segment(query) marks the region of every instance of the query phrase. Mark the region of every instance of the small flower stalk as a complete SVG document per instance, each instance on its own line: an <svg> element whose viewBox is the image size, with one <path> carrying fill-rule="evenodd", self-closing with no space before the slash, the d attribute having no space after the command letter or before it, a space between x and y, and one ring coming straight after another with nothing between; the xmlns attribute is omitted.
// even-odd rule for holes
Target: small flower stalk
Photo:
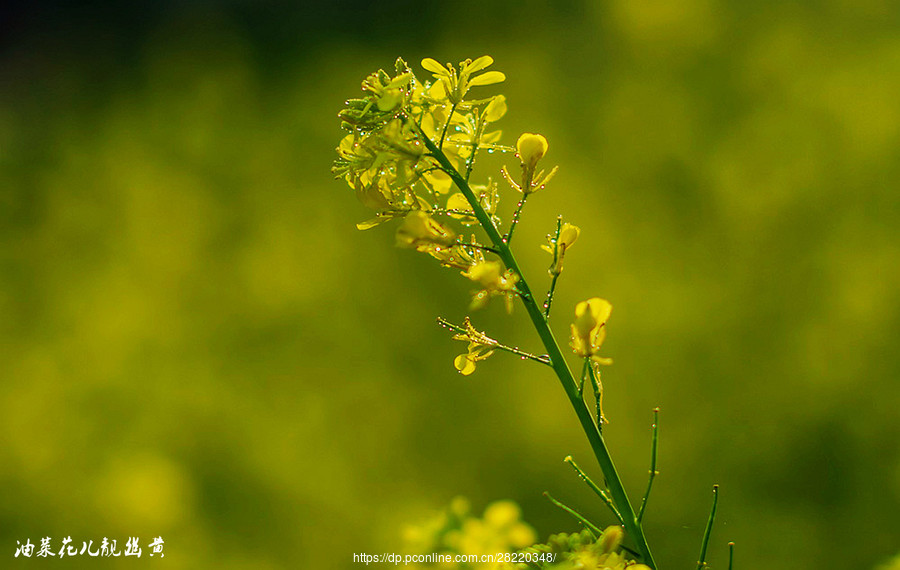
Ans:
<svg viewBox="0 0 900 570"><path fill-rule="evenodd" d="M649 484L638 516L615 469L601 430L606 421L602 408L603 393L599 366L612 364L612 359L601 354L613 305L597 296L576 304L570 326L569 355L581 359L582 373L578 382L550 328L550 311L557 284L582 229L558 217L555 230L540 247L551 256L545 300L540 306L511 249L513 235L529 197L547 186L559 168L542 168L550 146L546 135L522 132L513 147L501 144L502 132L493 126L509 112L507 98L486 89L506 81L504 73L489 69L495 61L486 55L452 64L425 57L421 62L422 74L398 58L391 73L379 69L362 82L362 97L348 100L338 115L346 135L339 142L332 173L353 190L359 201L375 215L357 225L361 231L394 222L396 246L428 255L444 267L452 269L474 286L468 310L476 311L498 296L510 312L518 300L533 325L542 349L534 354L505 344L475 327L467 315L460 326L440 318L437 322L453 332L452 340L466 342L466 350L451 360L454 370L467 377L475 373L479 364L500 351L549 367L565 391L602 471L604 486L597 485L576 465L577 471L613 513L617 524L603 530L555 499L550 500L577 518L586 529L578 535L553 535L547 543L530 546L521 552L558 553L558 558L542 557L533 568L606 568L644 570L657 568L641 522L650 488ZM513 177L505 166L478 181L472 179L479 156L482 152L514 154L519 163L519 174ZM516 530L516 538L506 541L521 549L535 540L517 525L518 512L505 516ZM596 399L594 413L584 400L584 385L589 379ZM516 206L506 206L502 196L512 190ZM487 523L499 517L493 510L484 516ZM495 180L502 178L510 190L502 190ZM655 471L656 435L654 431L653 475ZM510 212L509 222L505 224L503 211Z"/></svg>

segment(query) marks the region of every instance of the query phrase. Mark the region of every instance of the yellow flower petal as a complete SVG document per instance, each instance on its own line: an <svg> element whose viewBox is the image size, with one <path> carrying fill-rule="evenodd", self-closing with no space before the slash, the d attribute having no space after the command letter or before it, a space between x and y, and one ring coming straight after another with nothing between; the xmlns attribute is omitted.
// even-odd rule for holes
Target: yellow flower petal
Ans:
<svg viewBox="0 0 900 570"><path fill-rule="evenodd" d="M492 65L494 60L491 56L486 55L478 58L473 61L466 66L464 71L471 74L484 69Z"/></svg>
<svg viewBox="0 0 900 570"><path fill-rule="evenodd" d="M496 71L490 71L475 77L469 80L468 87L489 85L499 83L504 81L506 77L502 72Z"/></svg>
<svg viewBox="0 0 900 570"><path fill-rule="evenodd" d="M494 122L502 118L506 114L507 110L506 98L502 95L498 95L492 99L485 109L484 115L486 122Z"/></svg>
<svg viewBox="0 0 900 570"><path fill-rule="evenodd" d="M469 203L464 194L457 192L450 196L448 199L447 205L448 209L464 210L471 211L472 209Z"/></svg>
<svg viewBox="0 0 900 570"><path fill-rule="evenodd" d="M452 181L449 175L440 170L433 170L424 174L423 176L437 194L446 194L452 185Z"/></svg>
<svg viewBox="0 0 900 570"><path fill-rule="evenodd" d="M565 247L567 249L577 240L581 232L580 227L567 223L562 226L560 233L558 244Z"/></svg>
<svg viewBox="0 0 900 570"><path fill-rule="evenodd" d="M430 58L424 58L421 62L421 66L425 69L439 75L449 75L447 68L446 68L434 59Z"/></svg>
<svg viewBox="0 0 900 570"><path fill-rule="evenodd" d="M479 283L487 289L498 289L503 273L502 264L498 261L485 261L472 266L464 275L473 281Z"/></svg>
<svg viewBox="0 0 900 570"><path fill-rule="evenodd" d="M436 100L441 101L447 99L447 92L445 84L443 81L436 81L428 90L428 96Z"/></svg>
<svg viewBox="0 0 900 570"><path fill-rule="evenodd" d="M463 375L467 376L473 373L476 367L474 362L470 359L469 360L468 354L461 354L454 359L454 367Z"/></svg>
<svg viewBox="0 0 900 570"><path fill-rule="evenodd" d="M571 346L578 355L584 357L593 356L605 338L606 333L605 324L611 314L612 306L606 299L594 298L576 304L576 315L571 327L572 333Z"/></svg>
<svg viewBox="0 0 900 570"><path fill-rule="evenodd" d="M379 225L385 222L386 220L380 217L376 217L356 224L357 230L366 230Z"/></svg>
<svg viewBox="0 0 900 570"><path fill-rule="evenodd" d="M482 144L492 144L496 143L500 140L502 133L501 129L496 131L493 131L489 133L486 133L482 136L481 141Z"/></svg>

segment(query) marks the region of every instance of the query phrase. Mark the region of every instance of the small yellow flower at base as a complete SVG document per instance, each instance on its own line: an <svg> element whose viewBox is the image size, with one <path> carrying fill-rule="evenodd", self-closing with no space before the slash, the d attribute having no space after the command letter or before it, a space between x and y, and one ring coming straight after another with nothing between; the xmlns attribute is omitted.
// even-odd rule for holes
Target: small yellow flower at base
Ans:
<svg viewBox="0 0 900 570"><path fill-rule="evenodd" d="M402 224L396 232L396 243L398 247L418 249L427 249L433 246L449 246L455 241L456 236L453 230L442 225L436 221L430 216L421 210L413 210L406 215Z"/></svg>
<svg viewBox="0 0 900 570"><path fill-rule="evenodd" d="M546 138L540 134L524 133L519 138L516 143L517 153L524 167L533 171L537 163L546 153L548 149L548 143Z"/></svg>
<svg viewBox="0 0 900 570"><path fill-rule="evenodd" d="M575 311L575 319L571 326L571 346L578 356L586 358L590 357L600 364L610 364L612 360L596 356L605 338L606 332L605 324L611 314L612 306L607 300L595 297L577 304Z"/></svg>

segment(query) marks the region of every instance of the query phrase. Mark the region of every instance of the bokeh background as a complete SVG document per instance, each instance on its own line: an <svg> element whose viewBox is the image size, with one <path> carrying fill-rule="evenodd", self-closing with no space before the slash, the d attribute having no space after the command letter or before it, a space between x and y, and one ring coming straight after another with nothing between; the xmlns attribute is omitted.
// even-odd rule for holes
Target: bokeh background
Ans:
<svg viewBox="0 0 900 570"><path fill-rule="evenodd" d="M608 440L633 498L645 488L652 407L662 407L660 469L645 526L662 568L689 567L696 559L714 482L723 488L711 552L715 566L726 566L726 541L736 541L738 568L870 568L900 551L900 356L900 104L900 8L888 0L560 2L508 1L291 3L282 1L76 3L43 0L5 7L0 24L0 549L3 565L40 565L13 559L16 541L142 537L145 562L151 537L164 537L167 568L354 568L352 553L398 551L402 525L421 520L461 493L479 510L492 499L514 499L541 537L577 526L540 496L545 489L607 525L608 514L561 460L568 454L598 472L556 379L546 370L499 354L464 379L450 365L463 346L433 323L439 315L458 321L465 315L469 285L423 256L393 248L393 229L355 230L370 215L328 171L340 133L335 112L371 70L428 56L449 62L490 53L507 76L506 141L527 130L545 133L559 178L530 202L517 235L520 260L538 290L549 259L538 248L558 212L585 230L570 253L556 303L555 332L563 338L575 302L599 294L615 304L606 351L617 363L605 372ZM507 317L497 302L475 321L496 336L538 350L523 310ZM136 561L80 558L66 567L131 567ZM500 160L482 164L482 176L496 173Z"/></svg>

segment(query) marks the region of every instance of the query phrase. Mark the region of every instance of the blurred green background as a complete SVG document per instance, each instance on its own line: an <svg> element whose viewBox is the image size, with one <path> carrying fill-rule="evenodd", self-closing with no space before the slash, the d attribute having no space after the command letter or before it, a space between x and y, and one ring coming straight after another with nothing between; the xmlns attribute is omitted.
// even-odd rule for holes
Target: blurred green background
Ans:
<svg viewBox="0 0 900 570"><path fill-rule="evenodd" d="M164 537L167 568L357 568L352 553L399 551L401 530L463 493L478 510L495 498L515 499L541 536L577 527L540 496L545 489L606 525L607 513L561 460L570 452L594 475L598 471L557 381L547 370L500 354L463 379L450 364L464 346L433 324L439 314L458 322L465 314L470 285L423 256L393 248L393 229L355 230L370 215L328 171L340 133L335 113L368 73L400 57L454 61L489 53L507 75L506 142L525 130L544 133L551 142L547 162L561 166L555 182L531 201L517 233L518 255L535 288L542 289L548 257L538 249L558 212L585 230L568 257L555 306L557 335L564 338L575 302L595 295L615 304L605 352L617 361L605 374L607 437L632 498L644 492L652 407L662 407L660 469L645 526L662 568L690 567L696 560L714 482L722 486L719 523L713 533L712 562L724 568L727 541L735 540L740 568L869 568L900 550L900 356L900 103L900 8L888 0L612 2L340 2L318 4L231 2L141 2L106 6L47 1L5 9L0 69L0 557L13 566L16 540L128 538ZM496 303L474 317L490 334L538 350L522 309L508 317ZM135 561L79 558L68 567L131 567ZM501 162L482 164L481 176L495 173Z"/></svg>

